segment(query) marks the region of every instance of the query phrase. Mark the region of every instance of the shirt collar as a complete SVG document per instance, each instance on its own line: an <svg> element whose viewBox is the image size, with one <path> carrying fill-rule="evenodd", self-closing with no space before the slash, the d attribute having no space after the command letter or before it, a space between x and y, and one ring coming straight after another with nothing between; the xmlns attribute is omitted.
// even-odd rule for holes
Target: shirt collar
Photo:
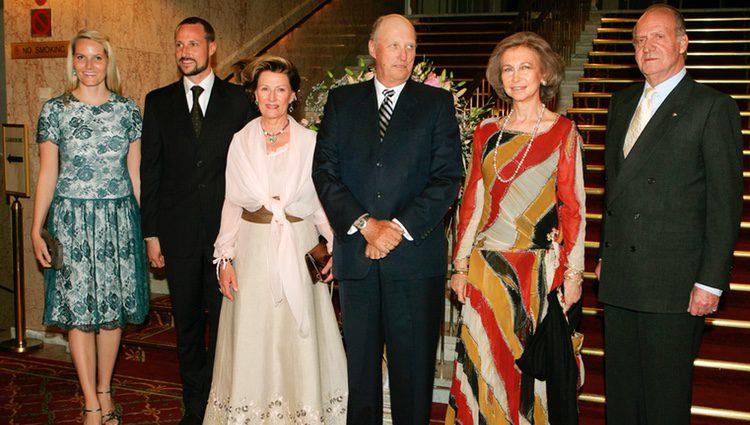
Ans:
<svg viewBox="0 0 750 425"><path fill-rule="evenodd" d="M193 86L198 85L204 89L204 92L210 92L215 81L215 75L211 69L211 73L198 84L193 83L189 78L183 77L184 88L186 95L192 95L191 90Z"/></svg>
<svg viewBox="0 0 750 425"><path fill-rule="evenodd" d="M392 104L395 105L398 98L406 83L406 81L399 85L392 87L387 87L382 84L375 76L374 81L377 96L378 104L379 105L381 104L384 97L383 92L386 89L390 89L394 90L394 94L391 99L393 100Z"/></svg>
<svg viewBox="0 0 750 425"><path fill-rule="evenodd" d="M686 69L684 66L678 73L659 84L654 88L656 92L654 93L661 99L665 99L671 92L679 83L683 78L686 74ZM644 94L646 88L650 88L652 86L646 80L644 87Z"/></svg>

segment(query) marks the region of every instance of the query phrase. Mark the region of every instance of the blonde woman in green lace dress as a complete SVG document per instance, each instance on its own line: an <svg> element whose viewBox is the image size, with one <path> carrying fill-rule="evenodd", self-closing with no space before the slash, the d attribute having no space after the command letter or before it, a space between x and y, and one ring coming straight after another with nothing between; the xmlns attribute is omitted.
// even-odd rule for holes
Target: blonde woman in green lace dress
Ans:
<svg viewBox="0 0 750 425"><path fill-rule="evenodd" d="M82 30L72 39L68 53L67 70L69 85L64 94L45 102L39 117L37 138L40 154L40 170L35 196L31 237L36 258L42 266L49 267L51 258L40 233L46 216L48 229L63 245L63 267L59 270L45 269L45 299L44 324L68 330L70 350L84 396L84 424L120 424L120 416L111 396L111 379L119 347L122 327L129 323L142 323L148 311L148 284L147 265L138 209L141 120L138 108L132 100L121 96L114 53L107 37L96 31Z"/></svg>

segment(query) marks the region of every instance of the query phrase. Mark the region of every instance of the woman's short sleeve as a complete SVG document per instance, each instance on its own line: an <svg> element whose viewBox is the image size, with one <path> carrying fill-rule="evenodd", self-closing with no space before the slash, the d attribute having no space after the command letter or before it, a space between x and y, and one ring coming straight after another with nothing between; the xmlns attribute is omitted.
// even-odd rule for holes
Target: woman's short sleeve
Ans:
<svg viewBox="0 0 750 425"><path fill-rule="evenodd" d="M129 117L129 124L126 131L127 132L126 137L129 142L133 142L141 138L142 130L142 120L140 111L136 103L132 99L128 99L128 101L126 104L126 109L128 113Z"/></svg>
<svg viewBox="0 0 750 425"><path fill-rule="evenodd" d="M59 118L60 116L62 103L55 99L51 99L44 104L40 113L37 126L37 143L42 143L46 141L50 141L58 146L60 133Z"/></svg>

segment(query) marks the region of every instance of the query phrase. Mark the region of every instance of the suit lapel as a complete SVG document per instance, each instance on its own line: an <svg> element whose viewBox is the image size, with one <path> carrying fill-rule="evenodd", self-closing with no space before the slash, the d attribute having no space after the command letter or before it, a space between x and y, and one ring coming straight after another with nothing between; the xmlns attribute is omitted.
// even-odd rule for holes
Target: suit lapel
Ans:
<svg viewBox="0 0 750 425"><path fill-rule="evenodd" d="M370 140L374 143L378 141L379 134L378 117L378 104L374 82L374 78L363 85L364 91L359 104L355 109L356 113L359 117L357 125L361 126L361 134L365 135L366 139Z"/></svg>
<svg viewBox="0 0 750 425"><path fill-rule="evenodd" d="M383 141L386 142L390 139L389 135L395 134L411 128L410 123L414 116L412 111L416 104L413 93L413 84L418 84L409 79L400 94L396 104Z"/></svg>
<svg viewBox="0 0 750 425"><path fill-rule="evenodd" d="M190 112L187 105L187 101L184 89L184 83L181 78L175 85L175 89L173 95L173 105L175 105L175 117L174 117L177 128L177 132L182 135L181 139L191 140L193 143L197 143L197 138L193 130L192 123L190 117Z"/></svg>
<svg viewBox="0 0 750 425"><path fill-rule="evenodd" d="M607 194L607 203L610 204L621 193L629 181L638 176L639 171L651 156L651 154L661 141L669 137L671 132L675 128L679 118L688 105L689 93L692 87L692 80L687 74L668 96L649 121L626 159L622 162L618 170L611 192ZM622 148L627 127L619 134L623 134L622 138L618 141L616 154L622 159ZM628 117L632 118L635 108L633 107ZM641 92L635 100L636 106ZM629 127L630 118L626 122Z"/></svg>
<svg viewBox="0 0 750 425"><path fill-rule="evenodd" d="M610 155L608 164L615 164L615 171L618 175L624 160L623 151L624 141L631 121L637 107L641 95L643 91L642 85L638 91L630 98L625 100L619 110L615 118L608 121L613 127L606 130L615 136L615 142L612 150L606 153Z"/></svg>
<svg viewBox="0 0 750 425"><path fill-rule="evenodd" d="M221 100L224 96L224 89L223 82L216 76L211 91L211 96L208 103L207 109L205 112L201 132L202 137L200 139L201 143L206 140L207 135L211 133L210 129L220 120L223 108Z"/></svg>

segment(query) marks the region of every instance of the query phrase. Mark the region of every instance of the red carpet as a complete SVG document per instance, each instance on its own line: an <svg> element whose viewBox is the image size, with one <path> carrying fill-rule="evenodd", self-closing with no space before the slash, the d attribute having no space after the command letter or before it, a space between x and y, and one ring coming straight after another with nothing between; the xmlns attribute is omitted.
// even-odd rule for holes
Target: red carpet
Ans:
<svg viewBox="0 0 750 425"><path fill-rule="evenodd" d="M6 353L0 353L0 423L11 425L20 424L80 424L83 401L73 364ZM117 404L123 410L123 422L127 424L162 424L177 423L181 417L181 389L178 383L151 378L147 367L135 368L130 372L140 371L139 375L123 374L119 367L113 382L114 397Z"/></svg>
<svg viewBox="0 0 750 425"><path fill-rule="evenodd" d="M123 411L123 423L130 425L141 424L177 424L181 416L181 387L178 370L174 335L169 308L168 297L155 297L152 301L150 319L146 325L126 328L113 382L115 402ZM57 424L80 424L83 399L72 363L52 360L11 353L0 352L0 425ZM446 404L433 404L431 425L444 424Z"/></svg>

